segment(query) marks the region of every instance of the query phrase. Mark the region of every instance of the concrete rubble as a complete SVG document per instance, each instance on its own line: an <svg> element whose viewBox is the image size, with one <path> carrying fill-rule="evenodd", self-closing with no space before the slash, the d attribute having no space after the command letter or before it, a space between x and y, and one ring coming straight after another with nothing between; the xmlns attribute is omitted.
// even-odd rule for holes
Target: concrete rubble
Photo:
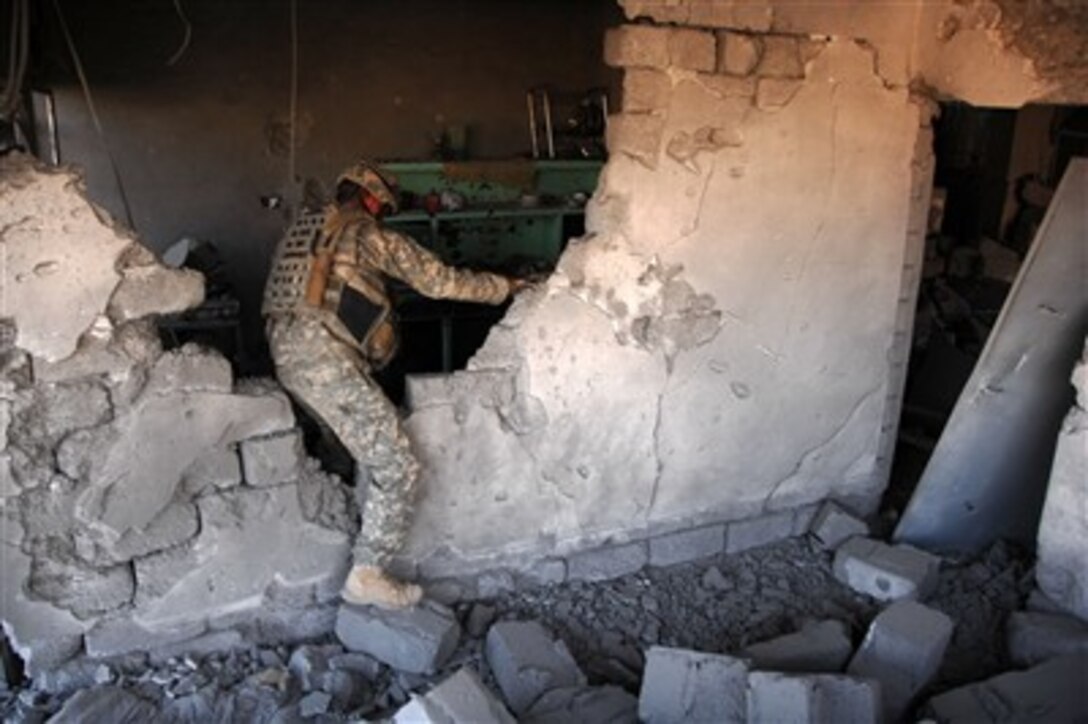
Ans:
<svg viewBox="0 0 1088 724"><path fill-rule="evenodd" d="M754 668L773 671L794 672L841 672L853 653L853 646L846 627L841 621L828 620L810 623L797 632L749 646L743 650L744 657L749 660Z"/></svg>
<svg viewBox="0 0 1088 724"><path fill-rule="evenodd" d="M813 520L809 531L827 550L834 550L849 539L856 536L868 536L870 531L867 524L847 511L841 506L832 501L828 501L823 504Z"/></svg>
<svg viewBox="0 0 1088 724"><path fill-rule="evenodd" d="M1074 617L1062 615L1023 611L1010 614L1007 625L1007 637L1009 658L1018 666L1030 666L1056 657L1077 654L1088 655L1088 624Z"/></svg>
<svg viewBox="0 0 1088 724"><path fill-rule="evenodd" d="M944 693L930 700L927 707L939 721L954 724L974 724L982 722L1082 722L1088 709L1088 689L1084 686L1088 675L1088 655L1082 654L1054 658L1025 671L1006 673L993 678Z"/></svg>
<svg viewBox="0 0 1088 724"><path fill-rule="evenodd" d="M139 241L86 201L78 175L66 169L45 169L17 153L0 158L0 226L3 230L5 310L0 325L0 470L2 474L0 565L5 573L0 618L30 677L62 669L64 661L82 652L108 656L202 639L204 647L230 646L241 636L253 641L294 630L306 634L347 564L349 539L357 524L351 492L304 457L288 397L273 382L233 380L228 360L195 344L164 351L152 316L187 309L203 301L203 278L195 272L163 268Z"/></svg>
<svg viewBox="0 0 1088 724"><path fill-rule="evenodd" d="M898 721L908 709L916 696L936 677L953 632L954 623L947 615L913 601L900 601L888 607L873 620L861 645L847 666L847 673L853 676L875 680L880 683L883 713L887 721Z"/></svg>
<svg viewBox="0 0 1088 724"><path fill-rule="evenodd" d="M857 591L867 594L880 601L912 600L925 599L936 589L940 559L922 550L905 545L889 545L870 538L854 537L839 546L835 553L834 570L837 578Z"/></svg>
<svg viewBox="0 0 1088 724"><path fill-rule="evenodd" d="M562 640L555 638L537 622L501 622L493 625L487 635L485 651L488 663L511 710L519 716L525 713L548 691L562 687L578 686L586 684L585 677Z"/></svg>
<svg viewBox="0 0 1088 724"><path fill-rule="evenodd" d="M478 706L502 722L502 710L513 716L514 702L531 702L517 717L532 722L587 721L634 722L641 704L675 720L676 708L719 709L728 701L741 722L753 706L765 718L813 711L816 721L872 721L882 676L895 677L936 657L927 646L884 635L862 646L896 654L877 675L790 671L748 663L749 652L765 646L785 656L773 666L790 667L789 656L803 653L810 663L843 644L842 635L871 623L889 629L877 603L839 583L831 572L831 554L807 536L734 555L721 553L699 561L644 569L611 581L493 586L486 602L463 597L438 610L447 625L461 626L455 648L429 674L399 669L361 651L352 651L321 627L306 644L287 645L281 636L262 644L236 630L210 631L183 627L147 639L152 655L137 652L78 659L29 680L17 681L10 695L0 694L0 716L16 722L41 721L66 706L75 688L86 691L76 703L91 713L112 707L146 713L140 702L176 722L202 722L241 718L289 719L312 715L328 722L391 719L450 721L460 706ZM996 553L967 565L948 564L932 602L956 616L958 634L944 656L930 690L941 691L1006 671L1009 663L978 656L982 649L1004 650L1001 622L1023 601L1023 569L1009 555ZM441 638L421 627L389 625L362 637L402 652L434 651ZM95 639L105 649L108 634L123 642L135 637L141 629L119 622ZM972 662L970 679L960 677L957 655ZM703 651L707 641L715 641L715 651ZM408 668L421 669L407 655ZM64 717L78 714L70 704ZM984 602L1000 607L989 613Z"/></svg>
<svg viewBox="0 0 1088 724"><path fill-rule="evenodd" d="M450 610L437 604L429 603L408 610L385 610L375 607L345 604L340 607L336 622L336 635L349 650L365 653L397 669L418 674L435 672L443 665L456 647L461 634L460 624Z"/></svg>
<svg viewBox="0 0 1088 724"><path fill-rule="evenodd" d="M657 724L687 720L696 721L743 722L746 716L746 690L748 667L744 660L729 656L663 647L652 647L647 651L645 671L639 697L638 715L640 721Z"/></svg>
<svg viewBox="0 0 1088 724"><path fill-rule="evenodd" d="M748 678L747 719L748 724L834 724L840 722L855 724L876 724L882 720L880 685L872 680L830 675L803 676L766 672L752 672Z"/></svg>
<svg viewBox="0 0 1088 724"><path fill-rule="evenodd" d="M468 668L463 668L422 696L413 696L410 703L397 712L393 719L394 724L445 724L449 722L472 722L476 724L514 724L515 720L506 709L483 684L476 673Z"/></svg>
<svg viewBox="0 0 1088 724"><path fill-rule="evenodd" d="M1062 425L1051 470L1046 499L1038 531L1038 561L1036 579L1040 590L1067 612L1088 622L1088 567L1085 563L1084 541L1088 539L1088 506L1083 505L1088 492L1088 341L1071 377L1075 393L1074 402Z"/></svg>

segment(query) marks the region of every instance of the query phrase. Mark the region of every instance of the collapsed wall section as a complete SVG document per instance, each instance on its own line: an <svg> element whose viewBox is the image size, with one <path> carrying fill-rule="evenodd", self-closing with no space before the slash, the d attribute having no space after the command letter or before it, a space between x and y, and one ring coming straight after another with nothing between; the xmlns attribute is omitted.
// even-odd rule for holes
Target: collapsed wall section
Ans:
<svg viewBox="0 0 1088 724"><path fill-rule="evenodd" d="M1088 339L1073 373L1072 382L1076 392L1075 401L1064 421L1059 435L1038 533L1036 580L1040 589L1062 609L1088 621L1088 561L1084 555L1085 542L1088 538L1088 430Z"/></svg>
<svg viewBox="0 0 1088 724"><path fill-rule="evenodd" d="M411 428L425 466L425 490L409 554L435 575L527 557L538 558L712 522L746 520L768 540L791 534L801 512L828 496L872 509L883 489L915 294L909 272L917 265L930 184L929 105L880 75L874 49L855 40L770 32L753 20L738 24L744 31L640 23L615 29L606 37L605 60L625 69L623 112L609 119L610 158L588 212L589 235L571 243L547 285L519 299L464 373L410 382Z"/></svg>
<svg viewBox="0 0 1088 724"><path fill-rule="evenodd" d="M349 537L357 523L348 490L305 458L289 401L273 383L233 380L229 363L218 354L192 346L164 352L150 315L187 309L203 300L203 279L195 272L164 268L136 240L87 202L75 173L41 168L28 158L10 154L0 159L0 442L0 622L33 675L81 652L101 656L155 648L221 629L220 646L243 635L270 638L313 635L331 629L334 600L347 563Z"/></svg>

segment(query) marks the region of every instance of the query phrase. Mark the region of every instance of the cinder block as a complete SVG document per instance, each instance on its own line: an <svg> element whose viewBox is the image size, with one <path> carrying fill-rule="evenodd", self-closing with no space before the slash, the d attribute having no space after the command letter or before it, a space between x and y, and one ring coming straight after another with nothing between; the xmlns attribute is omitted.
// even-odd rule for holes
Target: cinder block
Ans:
<svg viewBox="0 0 1088 724"><path fill-rule="evenodd" d="M644 112L662 109L668 106L672 88L669 76L661 71L649 69L633 68L624 72L622 109L626 112Z"/></svg>
<svg viewBox="0 0 1088 724"><path fill-rule="evenodd" d="M469 668L462 668L439 684L424 696L413 695L412 700L392 717L394 724L448 724L452 722L470 722L474 724L514 724L515 720L503 705L484 685L477 674Z"/></svg>
<svg viewBox="0 0 1088 724"><path fill-rule="evenodd" d="M762 42L757 36L725 31L718 34L717 53L717 72L744 77L750 75L759 63L763 51Z"/></svg>
<svg viewBox="0 0 1088 724"><path fill-rule="evenodd" d="M743 660L729 656L655 646L648 650L638 706L639 720L648 724L662 724L683 721L744 722L747 715L746 705L747 665Z"/></svg>
<svg viewBox="0 0 1088 724"><path fill-rule="evenodd" d="M813 677L816 681L821 703L821 712L827 724L847 723L852 724L877 724L882 721L880 684L874 680L832 675L818 675Z"/></svg>
<svg viewBox="0 0 1088 724"><path fill-rule="evenodd" d="M240 445L244 478L249 485L258 487L278 485L287 483L298 478L302 461L305 454L300 432L297 428L283 433L245 440Z"/></svg>
<svg viewBox="0 0 1088 724"><path fill-rule="evenodd" d="M798 676L782 674L775 672L751 672L748 679L747 711L749 724L876 724L881 721L879 683L845 676L827 675Z"/></svg>
<svg viewBox="0 0 1088 724"><path fill-rule="evenodd" d="M1011 672L941 694L928 702L928 708L940 722L1083 722L1088 714L1088 655L1080 654L1052 659L1026 671Z"/></svg>
<svg viewBox="0 0 1088 724"><path fill-rule="evenodd" d="M669 61L670 65L681 69L699 71L714 71L716 66L716 38L714 34L705 31L689 28L673 28L670 33L668 39Z"/></svg>
<svg viewBox="0 0 1088 724"><path fill-rule="evenodd" d="M700 559L719 554L724 550L725 536L725 524L717 524L659 536L649 541L649 564L655 566L667 566Z"/></svg>
<svg viewBox="0 0 1088 724"><path fill-rule="evenodd" d="M646 542L639 541L627 544L597 548L571 555L568 559L568 578L575 580L600 581L612 579L638 571L647 564L648 556Z"/></svg>
<svg viewBox="0 0 1088 724"><path fill-rule="evenodd" d="M365 653L400 671L411 673L432 673L442 666L455 649L460 637L460 629L453 612L430 601L414 608L403 610L385 610L375 607L363 607L344 604L337 614L335 633L348 650Z"/></svg>
<svg viewBox="0 0 1088 724"><path fill-rule="evenodd" d="M1011 660L1016 664L1022 666L1030 666L1049 659L1064 655L1081 654L1088 655L1088 625L1074 617L1056 614L1025 612L1014 612L1009 617L1006 628L1008 649Z"/></svg>
<svg viewBox="0 0 1088 724"><path fill-rule="evenodd" d="M762 546L791 537L793 528L794 511L790 510L735 522L729 524L726 535L726 551L731 554Z"/></svg>
<svg viewBox="0 0 1088 724"><path fill-rule="evenodd" d="M801 60L798 39L790 36L782 36L768 35L763 37L763 50L757 69L758 74L765 77L799 79L804 77L804 70Z"/></svg>
<svg viewBox="0 0 1088 724"><path fill-rule="evenodd" d="M617 28L611 28L606 31L604 49L604 60L607 65L618 67L640 67L663 68L669 66L669 47L670 29L640 25L624 25Z"/></svg>
<svg viewBox="0 0 1088 724"><path fill-rule="evenodd" d="M824 720L815 683L812 679L769 672L751 672L748 678L747 703L747 720L749 724L808 724Z"/></svg>
<svg viewBox="0 0 1088 724"><path fill-rule="evenodd" d="M887 721L898 721L907 710L914 698L936 675L953 632L954 625L949 616L913 601L901 601L891 605L873 620L861 646L850 662L847 671L850 675L877 680L881 686L882 707Z"/></svg>
<svg viewBox="0 0 1088 724"><path fill-rule="evenodd" d="M837 549L832 570L836 578L856 591L869 595L878 600L885 601L924 599L935 590L940 566L940 559L930 554L907 545L890 546L869 538L856 537L848 540Z"/></svg>
<svg viewBox="0 0 1088 724"><path fill-rule="evenodd" d="M618 686L602 686L600 687L565 687L547 692L535 703L521 720L522 724L569 724L573 722L607 722L614 724L637 721L638 699Z"/></svg>
<svg viewBox="0 0 1088 724"><path fill-rule="evenodd" d="M851 537L860 536L868 536L870 532L869 527L865 522L856 517L831 500L825 502L811 523L810 532L823 547L828 550L834 550Z"/></svg>
<svg viewBox="0 0 1088 724"><path fill-rule="evenodd" d="M841 672L854 651L845 624L834 620L827 620L811 624L794 633L749 646L744 650L743 655L750 660L754 668L785 672Z"/></svg>
<svg viewBox="0 0 1088 724"><path fill-rule="evenodd" d="M738 77L716 74L699 73L697 77L700 83L711 93L725 98L752 98L756 95L757 81L756 77Z"/></svg>
<svg viewBox="0 0 1088 724"><path fill-rule="evenodd" d="M486 637L485 652L488 663L511 710L518 716L522 715L545 693L555 688L586 685L586 679L564 643L554 637L539 623L532 621L506 621L494 624Z"/></svg>

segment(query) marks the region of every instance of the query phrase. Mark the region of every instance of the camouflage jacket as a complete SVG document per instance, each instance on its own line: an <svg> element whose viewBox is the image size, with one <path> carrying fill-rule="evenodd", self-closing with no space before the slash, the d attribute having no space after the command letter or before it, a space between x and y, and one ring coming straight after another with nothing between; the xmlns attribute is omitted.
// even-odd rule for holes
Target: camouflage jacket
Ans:
<svg viewBox="0 0 1088 724"><path fill-rule="evenodd" d="M311 227L321 226L321 243L332 245L332 266L321 312L326 325L336 337L356 348L375 366L383 366L396 352L396 331L386 279L398 279L428 298L495 304L501 304L511 293L510 282L502 275L449 267L432 252L405 235L385 227L376 219L362 210L344 210L331 206L322 211L320 222L311 216L299 220ZM384 311L369 333L361 339L349 332L336 313L346 286L359 293ZM276 286L280 287L280 297L284 299L282 282L277 282L277 268L282 265L282 251L278 249L265 296L264 314L271 316L284 311L284 307L270 298ZM297 273L288 285L299 288L290 290L291 307L305 304L301 299L306 280Z"/></svg>

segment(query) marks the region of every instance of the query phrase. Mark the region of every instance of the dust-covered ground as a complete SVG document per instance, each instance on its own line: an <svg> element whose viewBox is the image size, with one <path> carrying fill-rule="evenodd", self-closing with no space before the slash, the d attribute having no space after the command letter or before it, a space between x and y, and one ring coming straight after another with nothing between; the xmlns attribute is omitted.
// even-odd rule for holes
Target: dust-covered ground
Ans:
<svg viewBox="0 0 1088 724"><path fill-rule="evenodd" d="M494 620L527 619L539 621L564 639L592 684L617 684L638 695L645 650L654 644L736 655L747 645L799 629L806 621L832 618L846 623L857 645L881 604L836 582L831 572L831 556L808 538L795 538L762 548L664 568L650 568L609 582L580 582L503 592L489 599L454 605L464 630L460 646L444 669L431 677L397 672L362 654L348 653L332 638L300 646L255 648L203 656L192 655L153 664L143 655L102 662L79 661L3 696L2 713L6 722L41 722L65 708L56 722L211 722L215 721L316 722L374 720L390 714L407 701L411 692L421 692L468 663L494 688L483 652L483 638ZM944 565L936 594L927 603L953 617L957 629L932 693L1007 670L1004 629L1007 614L1022 607L1032 581L1026 557L1001 544L976 561Z"/></svg>

